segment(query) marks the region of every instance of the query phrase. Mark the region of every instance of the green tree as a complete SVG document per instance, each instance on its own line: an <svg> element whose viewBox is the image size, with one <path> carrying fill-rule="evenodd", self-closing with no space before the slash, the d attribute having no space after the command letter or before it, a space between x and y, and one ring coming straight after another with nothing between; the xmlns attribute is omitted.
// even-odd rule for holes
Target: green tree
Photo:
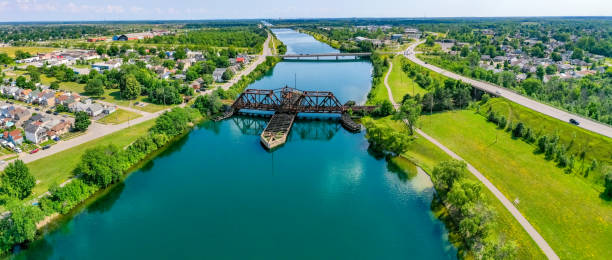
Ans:
<svg viewBox="0 0 612 260"><path fill-rule="evenodd" d="M584 58L584 54L582 49L577 48L576 47L573 51L571 58L573 59L577 59L582 60Z"/></svg>
<svg viewBox="0 0 612 260"><path fill-rule="evenodd" d="M413 99L407 99L401 106L398 113L394 116L398 119L406 122L410 131L410 135L414 135L414 128L415 128L422 109L421 105Z"/></svg>
<svg viewBox="0 0 612 260"><path fill-rule="evenodd" d="M101 45L100 45L96 47L96 51L98 55L101 55L106 54L107 51L105 46Z"/></svg>
<svg viewBox="0 0 612 260"><path fill-rule="evenodd" d="M51 81L50 88L54 90L58 90L60 87L59 81L53 81L52 83Z"/></svg>
<svg viewBox="0 0 612 260"><path fill-rule="evenodd" d="M10 203L6 208L10 213L7 217L3 217L0 221L0 251L5 253L12 249L14 245L33 240L36 236L37 228L37 223L44 217L42 212L39 207L27 205L20 201Z"/></svg>
<svg viewBox="0 0 612 260"><path fill-rule="evenodd" d="M456 160L450 160L448 161L444 161L435 166L432 176L432 180L437 192L444 197L448 193L455 182L461 178L465 177L467 167L466 163L462 161Z"/></svg>
<svg viewBox="0 0 612 260"><path fill-rule="evenodd" d="M523 137L525 129L524 124L521 122L519 122L514 128L512 131L512 136L516 138L518 138Z"/></svg>
<svg viewBox="0 0 612 260"><path fill-rule="evenodd" d="M88 81L84 88L85 92L92 96L100 96L104 94L104 84L103 82L104 76L100 75L97 75L93 78L88 80Z"/></svg>
<svg viewBox="0 0 612 260"><path fill-rule="evenodd" d="M27 79L23 76L18 76L16 80L16 86L21 88L25 88L26 87Z"/></svg>
<svg viewBox="0 0 612 260"><path fill-rule="evenodd" d="M33 71L29 72L30 77L30 81L37 83L40 82L41 78L40 77L40 72L36 71Z"/></svg>
<svg viewBox="0 0 612 260"><path fill-rule="evenodd" d="M545 71L543 67L541 66L537 66L536 70L536 74L539 79L542 80L545 74Z"/></svg>
<svg viewBox="0 0 612 260"><path fill-rule="evenodd" d="M123 151L119 148L113 145L101 146L86 150L82 157L80 162L75 170L76 174L81 176L87 182L100 187L106 187L111 184L119 181L126 166L124 162Z"/></svg>
<svg viewBox="0 0 612 260"><path fill-rule="evenodd" d="M203 115L207 115L209 116L214 115L220 112L223 106L223 102L222 104L220 97L215 93L211 93L213 94L202 95L198 96L195 101L193 107L197 109Z"/></svg>
<svg viewBox="0 0 612 260"><path fill-rule="evenodd" d="M111 45L109 49L108 47L107 54L110 56L114 56L118 55L120 50L119 49L116 45Z"/></svg>
<svg viewBox="0 0 612 260"><path fill-rule="evenodd" d="M610 172L609 172L604 176L605 182L604 184L605 188L604 194L608 197L612 198L612 171Z"/></svg>
<svg viewBox="0 0 612 260"><path fill-rule="evenodd" d="M557 70L556 66L552 65L550 65L546 67L546 74L548 75L552 75L556 73L557 71Z"/></svg>
<svg viewBox="0 0 612 260"><path fill-rule="evenodd" d="M553 61L558 62L562 60L562 56L557 52L553 52L552 54L551 52L551 59L553 59Z"/></svg>
<svg viewBox="0 0 612 260"><path fill-rule="evenodd" d="M177 60L184 59L187 57L186 52L184 48L178 48L175 52L174 54L174 58Z"/></svg>
<svg viewBox="0 0 612 260"><path fill-rule="evenodd" d="M0 64L11 64L13 61L14 60L7 55L9 54L4 53L0 53Z"/></svg>
<svg viewBox="0 0 612 260"><path fill-rule="evenodd" d="M173 69L175 67L176 63L174 60L164 60L163 62L163 66L169 69Z"/></svg>
<svg viewBox="0 0 612 260"><path fill-rule="evenodd" d="M524 80L521 85L526 94L531 95L538 92L542 89L542 83L540 80L533 78L529 78L525 80Z"/></svg>
<svg viewBox="0 0 612 260"><path fill-rule="evenodd" d="M137 98L141 93L141 85L134 75L130 74L125 78L124 83L121 87L121 92L122 98L132 100Z"/></svg>
<svg viewBox="0 0 612 260"><path fill-rule="evenodd" d="M428 36L426 39L425 45L426 45L430 47L434 46L435 42L435 38L432 36Z"/></svg>
<svg viewBox="0 0 612 260"><path fill-rule="evenodd" d="M234 74L233 70L229 69L225 70L225 71L222 76L222 79L226 81L231 79L234 75Z"/></svg>
<svg viewBox="0 0 612 260"><path fill-rule="evenodd" d="M87 129L91 123L91 121L88 114L82 111L75 113L75 121L74 128L78 131L83 131L87 130Z"/></svg>
<svg viewBox="0 0 612 260"><path fill-rule="evenodd" d="M35 185L36 181L34 177L30 172L28 168L22 160L17 160L8 164L4 172L4 175L1 176L2 191L3 193L15 198L23 199L27 197L31 194L32 189Z"/></svg>

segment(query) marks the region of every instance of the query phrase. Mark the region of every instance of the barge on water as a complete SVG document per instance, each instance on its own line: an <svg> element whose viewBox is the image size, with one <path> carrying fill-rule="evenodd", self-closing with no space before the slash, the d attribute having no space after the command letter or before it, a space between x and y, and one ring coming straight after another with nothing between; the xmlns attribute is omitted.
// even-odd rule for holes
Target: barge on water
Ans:
<svg viewBox="0 0 612 260"><path fill-rule="evenodd" d="M275 112L268 124L260 136L261 143L268 149L272 149L285 143L292 126L298 113L333 113L341 115L340 120L343 127L352 132L359 132L361 129L361 125L354 122L348 112L350 110L357 112L360 111L371 112L376 106L352 106L342 105L332 92L324 91L304 91L285 86L283 88L271 90L247 89L238 97L229 110L214 120L217 121L231 117L235 113L243 109L251 110L270 111Z"/></svg>

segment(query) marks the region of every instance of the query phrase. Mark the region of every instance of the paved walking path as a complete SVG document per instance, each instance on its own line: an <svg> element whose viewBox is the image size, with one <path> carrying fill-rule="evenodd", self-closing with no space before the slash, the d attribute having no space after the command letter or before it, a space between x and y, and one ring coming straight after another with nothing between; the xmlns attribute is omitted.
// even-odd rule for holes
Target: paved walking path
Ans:
<svg viewBox="0 0 612 260"><path fill-rule="evenodd" d="M508 89L489 83L469 78L443 69L427 63L417 58L414 48L425 41L420 41L408 47L404 54L408 59L421 66L448 77L468 83L477 88L497 96L501 96L511 101L530 109L560 120L569 124L569 119L574 119L581 123L577 126L579 127L605 136L612 137L612 127L585 117L570 113L543 103L537 101Z"/></svg>
<svg viewBox="0 0 612 260"><path fill-rule="evenodd" d="M107 125L94 122L93 121L86 133L82 135L69 140L61 141L45 150L41 150L34 154L30 154L26 151L19 154L19 159L27 163L46 157L73 147L96 139L126 128L155 118L167 110L163 110L155 113L147 113L142 116L124 123L113 125ZM6 163L0 166L0 172L8 164Z"/></svg>
<svg viewBox="0 0 612 260"><path fill-rule="evenodd" d="M139 110L130 107L120 106L103 101L97 101L104 104L113 105L125 110L141 114L142 116L124 123L113 125L107 125L94 122L93 121L86 133L82 135L69 140L63 140L45 150L41 150L33 154L28 154L29 151L25 151L19 154L19 159L27 163L46 157L71 148L107 135L126 128L155 118L171 108L152 113ZM268 33L268 37L264 43L263 51L262 55L259 55L255 61L251 63L248 67L240 72L231 80L221 86L226 90L239 80L243 75L247 75L253 71L257 66L265 61L266 57L272 55L268 44L272 37L270 33ZM0 166L0 172L9 164L7 162ZM207 90L206 93L209 93L213 90ZM183 103L181 107L186 106Z"/></svg>
<svg viewBox="0 0 612 260"><path fill-rule="evenodd" d="M428 135L421 130L417 128L416 132L429 141L437 146L453 158L459 160L466 162L468 170L491 191L494 195L513 216L530 236L549 259L559 259L559 258L554 251L537 231L510 201L482 174L479 171L466 161L432 137ZM396 109L400 106L394 101L391 89L388 83L387 79L392 70L392 62L385 77L384 83L389 95L389 99Z"/></svg>

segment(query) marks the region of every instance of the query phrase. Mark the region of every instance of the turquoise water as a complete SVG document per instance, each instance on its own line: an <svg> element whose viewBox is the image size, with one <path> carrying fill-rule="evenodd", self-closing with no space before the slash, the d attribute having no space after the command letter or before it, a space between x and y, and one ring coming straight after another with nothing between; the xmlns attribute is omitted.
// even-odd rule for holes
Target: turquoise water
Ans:
<svg viewBox="0 0 612 260"><path fill-rule="evenodd" d="M130 175L125 181L68 220L20 253L16 258L49 259L353 259L455 259L456 251L445 238L447 233L442 223L434 218L430 210L433 189L426 175L421 174L406 176L393 170L385 160L369 153L364 133L352 134L343 129L337 122L321 121L297 121L286 144L274 152L266 152L259 142L259 134L265 126L265 119L242 117L234 117L220 122L205 122L161 154ZM293 72L298 72L298 87L303 83L305 89L322 89L335 86L341 101L352 99L362 101L369 88L371 65L359 61L351 63L282 62L267 76L252 86L264 87L293 78ZM301 42L300 37L313 38L293 32L278 35L291 47L285 37ZM346 74L327 78L332 67L336 72ZM322 65L319 71L313 65ZM354 83L355 87L344 88Z"/></svg>

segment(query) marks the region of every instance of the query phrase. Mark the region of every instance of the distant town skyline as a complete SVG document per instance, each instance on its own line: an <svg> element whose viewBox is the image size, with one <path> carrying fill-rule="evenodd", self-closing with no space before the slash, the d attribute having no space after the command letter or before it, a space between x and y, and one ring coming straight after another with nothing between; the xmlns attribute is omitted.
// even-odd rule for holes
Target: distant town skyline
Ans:
<svg viewBox="0 0 612 260"><path fill-rule="evenodd" d="M263 0L257 1L245 0L223 1L184 1L136 0L130 1L110 0L98 2L79 0L0 0L0 22L39 21L93 21L116 20L177 20L263 18L273 19L308 18L385 17L495 17L520 16L612 16L612 1L600 0L584 0L580 1L568 0L500 0L496 1L484 0L433 0L425 1L403 0L389 0L367 1L363 0L345 1L314 0L306 1L297 1Z"/></svg>

